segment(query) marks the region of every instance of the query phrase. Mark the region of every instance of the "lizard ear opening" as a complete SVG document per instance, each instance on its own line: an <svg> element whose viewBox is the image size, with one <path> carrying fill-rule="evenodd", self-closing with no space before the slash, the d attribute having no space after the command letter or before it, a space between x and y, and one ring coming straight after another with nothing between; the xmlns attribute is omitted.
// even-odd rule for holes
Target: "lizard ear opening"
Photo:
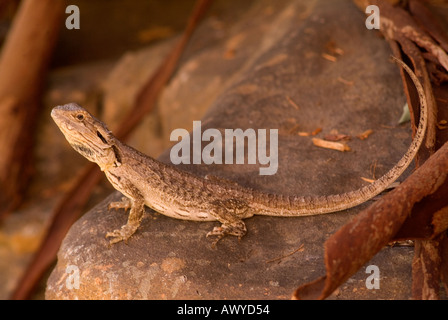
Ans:
<svg viewBox="0 0 448 320"><path fill-rule="evenodd" d="M118 149L115 145L112 136L111 132L106 128L98 127L96 131L96 133L99 138L105 146L104 149L108 149L111 148L113 152L115 157L114 166L117 167L121 165L122 158L120 153Z"/></svg>
<svg viewBox="0 0 448 320"><path fill-rule="evenodd" d="M99 138L102 142L104 144L109 146L111 143L111 135L110 131L106 128L103 128L98 126L96 129L96 133Z"/></svg>
<svg viewBox="0 0 448 320"><path fill-rule="evenodd" d="M121 166L122 162L121 155L117 147L114 145L113 147L112 145L112 149L114 153L116 160L114 164L116 167Z"/></svg>
<svg viewBox="0 0 448 320"><path fill-rule="evenodd" d="M105 144L109 143L107 141L99 131L97 129L97 135L101 140L104 144Z"/></svg>

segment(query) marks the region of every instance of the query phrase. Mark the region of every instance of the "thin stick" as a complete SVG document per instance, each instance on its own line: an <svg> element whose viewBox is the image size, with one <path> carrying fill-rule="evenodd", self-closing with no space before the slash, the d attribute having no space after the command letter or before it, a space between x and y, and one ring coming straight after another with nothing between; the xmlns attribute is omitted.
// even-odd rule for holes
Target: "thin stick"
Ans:
<svg viewBox="0 0 448 320"><path fill-rule="evenodd" d="M305 244L301 244L298 248L291 252L285 255L269 260L266 261L266 263L270 263L283 259L292 255L296 253L296 252L303 251L304 245Z"/></svg>

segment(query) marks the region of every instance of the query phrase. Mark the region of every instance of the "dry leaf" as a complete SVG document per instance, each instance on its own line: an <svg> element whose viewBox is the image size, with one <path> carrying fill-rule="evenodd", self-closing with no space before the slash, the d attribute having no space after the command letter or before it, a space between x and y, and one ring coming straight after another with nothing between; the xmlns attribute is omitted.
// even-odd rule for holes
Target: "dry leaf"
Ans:
<svg viewBox="0 0 448 320"><path fill-rule="evenodd" d="M373 132L373 130L369 129L365 131L357 136L359 139L364 140L368 138Z"/></svg>
<svg viewBox="0 0 448 320"><path fill-rule="evenodd" d="M343 134L335 133L331 133L324 136L324 139L328 141L347 141L351 139L351 136Z"/></svg>
<svg viewBox="0 0 448 320"><path fill-rule="evenodd" d="M324 53L322 53L322 57L325 59L330 61L333 62L337 61L337 58L331 55Z"/></svg>
<svg viewBox="0 0 448 320"><path fill-rule="evenodd" d="M334 41L329 41L326 45L326 50L330 53L334 55L343 55L344 53L344 51L340 48L338 47Z"/></svg>
<svg viewBox="0 0 448 320"><path fill-rule="evenodd" d="M355 82L351 81L341 78L343 77L338 77L337 80L342 83L348 85L353 85L354 83Z"/></svg>
<svg viewBox="0 0 448 320"><path fill-rule="evenodd" d="M437 125L437 126L439 130L443 130L448 128L448 127L447 123L448 124L447 120L442 120L438 122Z"/></svg>
<svg viewBox="0 0 448 320"><path fill-rule="evenodd" d="M350 148L350 147L343 143L337 142L328 141L321 139L317 138L313 138L312 140L313 144L319 147L336 150L343 152L352 150Z"/></svg>
<svg viewBox="0 0 448 320"><path fill-rule="evenodd" d="M298 135L301 136L314 136L321 132L322 130L322 128L316 128L314 131L310 132L298 132Z"/></svg>

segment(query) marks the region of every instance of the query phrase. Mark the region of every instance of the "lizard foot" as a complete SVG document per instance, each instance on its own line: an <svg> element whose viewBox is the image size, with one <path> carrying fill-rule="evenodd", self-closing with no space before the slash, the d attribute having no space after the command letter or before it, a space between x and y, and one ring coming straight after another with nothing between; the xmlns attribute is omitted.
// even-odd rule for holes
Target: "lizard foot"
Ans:
<svg viewBox="0 0 448 320"><path fill-rule="evenodd" d="M126 238L122 235L121 234L119 229L118 231L118 229L111 232L107 232L105 237L108 238L112 238L109 242L111 245L117 243L121 241L125 241L126 244L127 238Z"/></svg>
<svg viewBox="0 0 448 320"><path fill-rule="evenodd" d="M135 226L127 224L121 227L121 229L117 229L111 232L107 232L105 237L108 238L112 238L109 243L112 245L113 244L123 241L127 244L127 240L134 234L137 229L138 226Z"/></svg>
<svg viewBox="0 0 448 320"><path fill-rule="evenodd" d="M227 235L230 235L238 237L238 240L242 240L241 239L247 232L246 226L245 225L243 221L238 221L228 224L223 224L219 227L216 227L211 231L207 233L206 237L213 236L217 236L217 239L212 243L212 247L215 248L217 244L221 239Z"/></svg>
<svg viewBox="0 0 448 320"><path fill-rule="evenodd" d="M143 215L145 211L143 201L131 200L127 198L123 198L121 202L110 203L109 207L118 208L131 208L129 215L127 224L123 225L120 230L115 230L106 234L106 238L111 237L110 244L114 244L121 241L125 241L126 244L127 241L136 231L140 225Z"/></svg>

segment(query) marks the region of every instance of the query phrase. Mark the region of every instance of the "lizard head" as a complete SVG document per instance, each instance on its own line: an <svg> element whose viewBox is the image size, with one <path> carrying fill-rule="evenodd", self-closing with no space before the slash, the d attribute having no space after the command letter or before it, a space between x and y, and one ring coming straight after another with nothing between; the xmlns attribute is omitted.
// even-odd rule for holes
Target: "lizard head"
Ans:
<svg viewBox="0 0 448 320"><path fill-rule="evenodd" d="M116 139L108 129L104 123L94 117L86 110L80 106L74 103L64 105L53 108L51 115L57 125L64 135L66 139L75 150L89 160L98 164L103 171L113 166L115 167L120 165L120 157L117 149L115 145Z"/></svg>

